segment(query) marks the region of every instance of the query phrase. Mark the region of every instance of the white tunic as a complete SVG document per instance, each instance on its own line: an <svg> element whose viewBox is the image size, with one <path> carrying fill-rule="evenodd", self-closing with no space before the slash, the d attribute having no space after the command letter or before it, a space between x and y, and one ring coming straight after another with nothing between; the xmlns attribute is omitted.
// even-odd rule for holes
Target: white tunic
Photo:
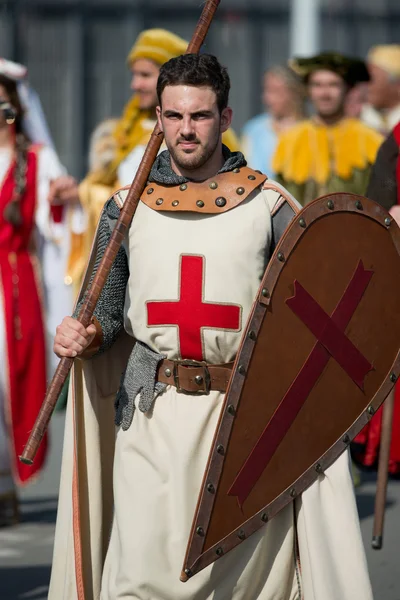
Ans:
<svg viewBox="0 0 400 600"><path fill-rule="evenodd" d="M186 396L170 386L157 398L149 414L136 410L131 427L117 432L114 468L114 521L103 572L101 600L301 600L295 566L294 505L287 506L267 525L236 548L183 584L179 579L201 482L224 397L222 393L212 392L207 396ZM250 198L233 210L217 215L157 212L140 203L130 230L129 241L130 278L126 298L126 330L137 339L172 359L194 357L181 354L180 347L201 348L203 359L211 363L228 362L234 358L268 259L271 236L271 208L280 196L275 192L257 191ZM338 462L343 490L330 482L336 494L343 495L347 502L340 530L345 527L351 549L357 561L357 594L354 588L342 592L347 582L342 582L342 567L335 569L337 558L333 552L330 559L340 595L334 591L324 594L324 569L320 569L314 541L303 534L299 543L308 559L303 584L306 600L364 600L372 598L366 573L353 495L345 456ZM239 327L204 328L199 331L191 330L193 321L199 324L208 304L235 306L239 312ZM189 310L185 303L186 288L194 287L200 271L202 292L190 318L179 325L172 322L168 306L159 304L156 320L151 310L155 303L180 302L181 313ZM303 531L308 529L309 515L301 512ZM318 582L309 573L315 569L323 574ZM166 311L166 323L162 322L163 305ZM324 540L321 540L321 557L325 552Z"/></svg>

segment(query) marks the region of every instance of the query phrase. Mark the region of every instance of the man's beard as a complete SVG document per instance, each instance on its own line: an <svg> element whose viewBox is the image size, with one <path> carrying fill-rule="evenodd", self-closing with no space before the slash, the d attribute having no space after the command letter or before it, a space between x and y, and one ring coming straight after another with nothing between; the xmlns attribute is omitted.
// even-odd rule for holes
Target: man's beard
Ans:
<svg viewBox="0 0 400 600"><path fill-rule="evenodd" d="M202 167L207 163L214 153L219 143L219 131L214 139L210 141L207 145L202 147L198 139L194 136L179 140L177 145L169 145L166 140L166 143L171 156L175 164L181 169L190 170L194 171ZM199 150L187 154L183 151L178 151L179 143L184 141L199 144Z"/></svg>

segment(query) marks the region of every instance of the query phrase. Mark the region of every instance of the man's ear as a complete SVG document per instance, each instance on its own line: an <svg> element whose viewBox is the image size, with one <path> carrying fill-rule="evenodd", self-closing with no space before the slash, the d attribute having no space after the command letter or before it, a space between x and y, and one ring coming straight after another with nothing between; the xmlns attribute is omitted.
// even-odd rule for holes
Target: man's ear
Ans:
<svg viewBox="0 0 400 600"><path fill-rule="evenodd" d="M163 130L164 132L161 118L161 115L162 111L160 106L157 106L156 109L156 113L158 124L162 132Z"/></svg>
<svg viewBox="0 0 400 600"><path fill-rule="evenodd" d="M231 108L227 107L222 111L221 116L221 133L223 133L227 131L231 125L233 116L233 112Z"/></svg>

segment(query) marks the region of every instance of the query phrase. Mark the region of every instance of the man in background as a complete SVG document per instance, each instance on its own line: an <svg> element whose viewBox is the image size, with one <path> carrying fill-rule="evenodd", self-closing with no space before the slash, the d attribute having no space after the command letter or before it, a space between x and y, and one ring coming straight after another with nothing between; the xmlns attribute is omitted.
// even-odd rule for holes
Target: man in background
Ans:
<svg viewBox="0 0 400 600"><path fill-rule="evenodd" d="M370 76L370 82L368 88L367 104L363 107L361 114L361 119L368 125L379 131L384 135L388 135L400 120L400 45L392 44L388 45L376 46L369 51L367 58L367 64Z"/></svg>
<svg viewBox="0 0 400 600"><path fill-rule="evenodd" d="M310 58L296 58L291 61L292 68L302 76L304 83L308 86L309 98L315 110L313 117L299 124L282 134L273 162L273 168L279 181L304 205L316 198L331 192L349 192L359 194L365 193L370 173L370 169L382 140L382 136L357 119L347 118L345 114L345 106L348 93L357 83L370 80L365 63L330 51Z"/></svg>

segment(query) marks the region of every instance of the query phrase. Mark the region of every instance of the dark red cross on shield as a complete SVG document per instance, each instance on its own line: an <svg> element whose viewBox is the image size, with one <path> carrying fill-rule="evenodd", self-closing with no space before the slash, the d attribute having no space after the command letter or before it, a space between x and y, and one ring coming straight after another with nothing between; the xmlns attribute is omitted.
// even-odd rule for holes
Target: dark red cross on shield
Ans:
<svg viewBox="0 0 400 600"><path fill-rule="evenodd" d="M279 405L244 464L227 494L236 496L241 507L263 472L292 424L331 357L337 361L359 388L363 389L365 376L374 368L352 343L344 333L371 279L373 272L364 269L362 261L360 261L348 286L332 315L330 317L296 279L294 283L295 295L287 300L286 304L304 323L316 337L317 341L304 365Z"/></svg>
<svg viewBox="0 0 400 600"><path fill-rule="evenodd" d="M179 338L180 354L182 358L200 361L204 360L203 355L202 329L218 329L234 331L239 331L241 324L241 307L237 305L212 303L204 301L205 257L196 255L182 255L180 258L179 299L170 301L152 301L147 303L148 326L178 326L179 332Z"/></svg>

